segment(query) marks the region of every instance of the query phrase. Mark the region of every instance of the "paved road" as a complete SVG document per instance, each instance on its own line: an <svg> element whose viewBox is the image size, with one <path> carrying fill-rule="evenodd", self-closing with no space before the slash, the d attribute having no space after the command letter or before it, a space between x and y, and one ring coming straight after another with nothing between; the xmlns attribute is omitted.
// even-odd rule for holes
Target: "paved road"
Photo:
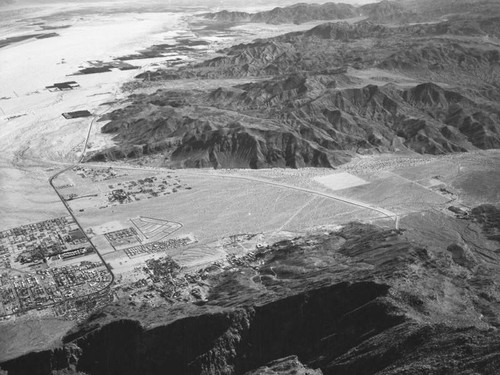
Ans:
<svg viewBox="0 0 500 375"><path fill-rule="evenodd" d="M69 165L49 178L49 183L74 221L85 236L86 240L90 243L93 249L107 269L111 276L111 280L105 287L98 291L89 295L97 294L108 288L113 284L115 280L115 276L112 271L109 265L105 261L102 256L92 242L79 222L71 209L66 201L57 189L54 184L54 180L59 176L69 170L73 168L82 162L84 158L86 149L87 149L93 125L96 122L100 115L95 115L90 123L85 140L81 155L77 162ZM106 111L110 109L108 108Z"/></svg>

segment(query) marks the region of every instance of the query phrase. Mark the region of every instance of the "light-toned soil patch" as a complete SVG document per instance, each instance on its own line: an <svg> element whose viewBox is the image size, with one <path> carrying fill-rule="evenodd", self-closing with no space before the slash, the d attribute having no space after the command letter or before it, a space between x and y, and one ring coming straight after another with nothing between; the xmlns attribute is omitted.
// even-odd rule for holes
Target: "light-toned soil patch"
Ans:
<svg viewBox="0 0 500 375"><path fill-rule="evenodd" d="M44 318L36 319L25 317L27 318L19 318L6 322L0 322L0 361L16 357L30 351L37 351L42 348L59 345L64 334L74 326L74 322L66 320L53 318Z"/></svg>
<svg viewBox="0 0 500 375"><path fill-rule="evenodd" d="M201 241L212 241L225 236L241 233L255 233L272 231L279 228L306 203L315 195L313 194L268 185L264 183L209 176L203 176L195 177L178 170L179 177L193 189L180 191L174 194L99 210L89 208L77 216L84 225L94 226L98 222L103 222L115 220L125 220L139 216L146 216L183 223L183 227L175 235L192 232ZM326 208L328 215L324 219L326 224L335 219L336 215L352 212L352 206L332 200L332 205L336 205L337 209ZM313 210L317 216L324 208L320 206ZM302 223L304 228L309 227L311 223L306 220Z"/></svg>
<svg viewBox="0 0 500 375"><path fill-rule="evenodd" d="M335 191L336 190L340 190L356 186L364 185L368 182L358 177L346 172L340 172L342 173L337 173L325 176L315 177L314 180L326 186L330 189Z"/></svg>
<svg viewBox="0 0 500 375"><path fill-rule="evenodd" d="M450 199L437 193L427 189L416 183L404 179L396 175L385 175L384 177L367 184L347 189L336 191L336 195L367 203L390 210L396 213L401 214L420 211L445 205Z"/></svg>

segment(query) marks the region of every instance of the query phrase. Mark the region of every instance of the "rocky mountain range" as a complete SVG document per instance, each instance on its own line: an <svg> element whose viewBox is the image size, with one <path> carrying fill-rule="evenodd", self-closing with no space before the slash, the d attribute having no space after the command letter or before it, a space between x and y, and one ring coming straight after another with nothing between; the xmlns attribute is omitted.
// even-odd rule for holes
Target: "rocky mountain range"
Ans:
<svg viewBox="0 0 500 375"><path fill-rule="evenodd" d="M421 153L439 154L500 147L498 117L500 112L498 106L489 101L482 103L465 94L430 83L421 84L407 89L402 89L389 85L382 86L370 85L358 88L336 88L337 82L332 76L320 75L311 76L296 74L281 78L261 81L199 94L164 91L149 96L136 98L133 104L106 117L110 122L103 127L102 132L114 134L118 146L93 154L92 161L137 157L160 152L165 156L164 165L190 167L237 167L254 168L278 166L296 167L311 166L333 167L344 162L355 153L388 152L406 149Z"/></svg>
<svg viewBox="0 0 500 375"><path fill-rule="evenodd" d="M218 57L175 70L157 70L141 74L136 78L148 81L168 81L188 78L205 79L237 78L251 81L245 84L201 91L171 91L163 89L151 95L131 97L132 104L105 116L102 120L111 120L101 131L114 135L116 146L90 154L89 159L98 161L161 155L162 165L180 167L234 167L255 168L279 166L296 167L310 166L333 167L349 160L355 153L375 153L396 151L438 154L500 147L500 47L484 38L498 38L498 14L493 13L489 16L477 15L467 20L463 14L438 23L391 26L365 21L352 24L342 22L321 24L308 30L234 46L220 52Z"/></svg>

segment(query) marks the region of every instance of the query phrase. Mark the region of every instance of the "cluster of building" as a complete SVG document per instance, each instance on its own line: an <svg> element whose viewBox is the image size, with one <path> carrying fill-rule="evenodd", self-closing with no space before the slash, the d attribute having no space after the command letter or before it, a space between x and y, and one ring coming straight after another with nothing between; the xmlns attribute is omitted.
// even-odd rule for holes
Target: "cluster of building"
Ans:
<svg viewBox="0 0 500 375"><path fill-rule="evenodd" d="M138 236L137 230L132 227L127 228L116 231L105 233L106 238L114 249L116 250L117 247L138 243L140 243Z"/></svg>
<svg viewBox="0 0 500 375"><path fill-rule="evenodd" d="M101 73L109 72L113 69L123 70L121 71L139 69L139 66L136 66L123 61L115 60L116 61L105 62L98 60L91 60L93 61L88 61L89 67L83 68L79 70L73 75L81 75Z"/></svg>
<svg viewBox="0 0 500 375"><path fill-rule="evenodd" d="M84 261L79 264L36 271L30 274L25 273L5 272L0 275L0 316L25 312L34 309L43 309L55 304L63 302L69 299L86 296L98 292L106 287L111 281L111 275L101 263Z"/></svg>
<svg viewBox="0 0 500 375"><path fill-rule="evenodd" d="M54 314L59 317L62 317L69 320L82 321L88 317L92 312L108 304L113 301L114 295L110 289L105 289L103 291L75 299L70 299L56 305L52 309Z"/></svg>
<svg viewBox="0 0 500 375"><path fill-rule="evenodd" d="M25 225L0 232L0 260L4 268L10 268L13 261L22 264L42 261L49 257L80 248L85 248L88 243L84 233L79 228L70 216L66 216L32 224Z"/></svg>
<svg viewBox="0 0 500 375"><path fill-rule="evenodd" d="M62 260L66 260L74 257L81 256L88 254L93 252L95 250L90 246L86 246L88 247L84 247L68 251L66 251L55 257L57 257Z"/></svg>
<svg viewBox="0 0 500 375"><path fill-rule="evenodd" d="M160 179L154 176L141 179L124 182L120 182L115 185L109 185L110 192L107 195L108 201L112 204L124 204L160 196L178 192L181 188L190 189L192 188L186 185L182 185L180 180L167 174L166 178Z"/></svg>
<svg viewBox="0 0 500 375"><path fill-rule="evenodd" d="M206 301L210 292L212 278L226 271L236 271L243 268L259 269L273 248L265 243L255 242L259 239L258 234L240 234L223 238L223 246L229 246L248 241L254 242L254 249L239 256L228 252L226 258L212 263L206 267L197 269L190 272L183 268L169 255L148 259L144 266L136 268L135 272L142 277L122 288L122 297L127 296L132 304L146 304L152 306L158 306L163 303L175 303L181 301ZM165 244L169 241L161 241ZM158 245L158 241L153 244Z"/></svg>
<svg viewBox="0 0 500 375"><path fill-rule="evenodd" d="M11 266L11 252L9 246L6 246L3 242L2 244L2 239L0 236L0 268L10 268ZM1 232L0 235L1 237Z"/></svg>
<svg viewBox="0 0 500 375"><path fill-rule="evenodd" d="M124 250L128 257L132 258L148 254L161 252L174 249L185 246L192 243L192 239L188 237L184 237L180 238L177 238L154 242L147 244L136 246L131 247Z"/></svg>
<svg viewBox="0 0 500 375"><path fill-rule="evenodd" d="M171 300L178 300L187 292L188 284L187 280L179 275L181 269L180 265L168 256L166 256L159 259L151 259L146 262L146 266L144 269L148 275L148 277L153 284L160 284L159 291L162 297Z"/></svg>
<svg viewBox="0 0 500 375"><path fill-rule="evenodd" d="M48 90L52 92L55 91L63 91L72 90L81 86L75 81L64 81L66 82L54 83L53 85L44 87Z"/></svg>
<svg viewBox="0 0 500 375"><path fill-rule="evenodd" d="M107 168L100 168L96 169L94 168L89 168L81 166L77 166L72 169L76 174L82 178L90 178L94 182L104 181L116 178L121 177L127 176L127 174L120 174L111 167Z"/></svg>

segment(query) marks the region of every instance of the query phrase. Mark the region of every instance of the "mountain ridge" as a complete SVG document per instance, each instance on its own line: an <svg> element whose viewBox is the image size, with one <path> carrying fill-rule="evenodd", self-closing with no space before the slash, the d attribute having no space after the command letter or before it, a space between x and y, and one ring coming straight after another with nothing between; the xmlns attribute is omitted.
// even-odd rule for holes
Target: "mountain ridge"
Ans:
<svg viewBox="0 0 500 375"><path fill-rule="evenodd" d="M200 16L211 21L237 23L241 22L262 23L274 24L291 23L299 24L316 20L328 20L354 18L361 15L357 8L349 4L328 2L323 4L311 4L299 3L285 7L277 7L271 10L254 13L241 12L237 11L228 11L224 10L219 12L201 14Z"/></svg>

